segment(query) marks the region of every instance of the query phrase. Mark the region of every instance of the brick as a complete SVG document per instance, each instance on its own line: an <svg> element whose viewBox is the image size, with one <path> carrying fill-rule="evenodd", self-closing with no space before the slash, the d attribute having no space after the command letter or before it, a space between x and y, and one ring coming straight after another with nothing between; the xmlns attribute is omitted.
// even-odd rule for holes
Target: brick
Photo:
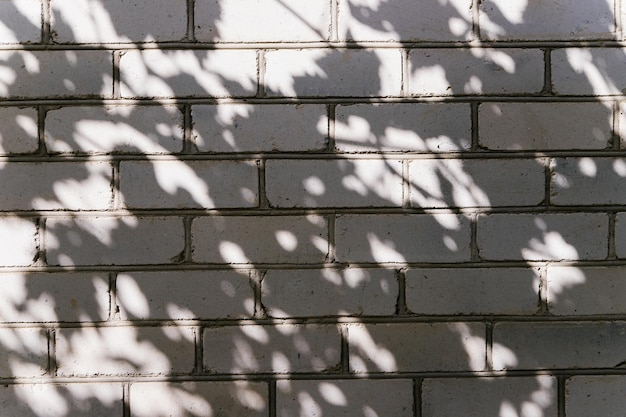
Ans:
<svg viewBox="0 0 626 417"><path fill-rule="evenodd" d="M431 215L338 215L336 219L336 257L341 262L399 262L457 262L470 260L470 223L465 217L451 214Z"/></svg>
<svg viewBox="0 0 626 417"><path fill-rule="evenodd" d="M58 273L26 273L17 272L0 274L0 322L74 322L86 320L97 321L107 320L109 313L109 279L107 274L95 273L62 272Z"/></svg>
<svg viewBox="0 0 626 417"><path fill-rule="evenodd" d="M445 152L469 150L471 143L471 120L470 107L466 104L431 103L425 104L404 103L400 104L360 104L336 107L335 135L335 146L339 151L354 152L407 152L411 151L428 152Z"/></svg>
<svg viewBox="0 0 626 417"><path fill-rule="evenodd" d="M178 262L184 247L183 219L172 217L154 217L140 216L127 218L104 217L50 218L47 222L46 234L47 250L47 260L49 264L67 266L76 265L155 264Z"/></svg>
<svg viewBox="0 0 626 417"><path fill-rule="evenodd" d="M622 322L551 322L537 323L525 322L523 323L500 323L495 326L493 332L493 361L495 370L514 369L553 369L576 368L612 368L621 365L624 359L623 352L623 347L626 340L626 325Z"/></svg>
<svg viewBox="0 0 626 417"><path fill-rule="evenodd" d="M274 151L293 152L322 150L326 148L326 139L328 132L326 106L313 104L283 105L219 104L221 105L199 105L191 107L196 147L202 152L269 152Z"/></svg>
<svg viewBox="0 0 626 417"><path fill-rule="evenodd" d="M621 95L626 87L626 75L620 70L626 63L626 49L622 48L565 48L552 51L552 84L555 93L562 95Z"/></svg>
<svg viewBox="0 0 626 417"><path fill-rule="evenodd" d="M622 158L595 158L584 157L580 158L556 158L551 161L551 204L558 205L591 205L626 204L626 197L621 192L626 175L626 161Z"/></svg>
<svg viewBox="0 0 626 417"><path fill-rule="evenodd" d="M535 268L421 268L406 270L406 305L410 311L417 314L440 315L470 315L474 314L515 315L533 315L539 310L539 271Z"/></svg>
<svg viewBox="0 0 626 417"><path fill-rule="evenodd" d="M166 415L172 417L181 417L194 415L213 416L226 416L259 417L268 416L268 386L262 382L236 381L226 381L195 382L187 381L185 382L135 382L130 387L130 396L131 400L130 417L152 417L158 415Z"/></svg>
<svg viewBox="0 0 626 417"><path fill-rule="evenodd" d="M626 213L617 213L616 217L615 226L615 239L616 253L619 258L626 258Z"/></svg>
<svg viewBox="0 0 626 417"><path fill-rule="evenodd" d="M612 111L602 103L543 103L486 103L479 106L478 116L479 128L479 143L481 147L494 150L563 150L586 149L606 149L612 136Z"/></svg>
<svg viewBox="0 0 626 417"><path fill-rule="evenodd" d="M543 87L544 60L542 51L537 49L476 50L458 49L412 49L409 58L410 73L409 80L409 91L410 95L428 96L477 95L512 94L531 94L540 92Z"/></svg>
<svg viewBox="0 0 626 417"><path fill-rule="evenodd" d="M479 219L477 229L477 243L480 256L484 259L497 260L565 260L605 259L607 255L608 243L608 217L601 213L557 213L552 214L492 214Z"/></svg>
<svg viewBox="0 0 626 417"><path fill-rule="evenodd" d="M272 207L392 207L401 207L403 194L402 161L382 159L293 160L280 159L267 161L265 174L267 199Z"/></svg>
<svg viewBox="0 0 626 417"><path fill-rule="evenodd" d="M575 267L549 267L547 275L548 283L547 288L548 300L550 312L555 315L582 315L605 314L621 314L626 308L626 284L623 279L626 268L621 266L601 267Z"/></svg>
<svg viewBox="0 0 626 417"><path fill-rule="evenodd" d="M111 165L107 162L88 162L30 163L8 163L2 169L3 180L0 187L0 192L6 195L12 195L10 199L0 199L0 210L51 210L55 209L90 210L107 209L111 205L113 194L111 180L113 171Z"/></svg>
<svg viewBox="0 0 626 417"><path fill-rule="evenodd" d="M422 417L447 417L458 416L461 409L464 416L473 417L492 415L515 415L527 417L534 416L557 417L557 383L556 378L542 375L533 377L479 378L428 378L423 381L422 388Z"/></svg>
<svg viewBox="0 0 626 417"><path fill-rule="evenodd" d="M122 204L128 208L203 208L208 209L217 208L254 207L258 205L258 170L255 163L250 161L222 161L206 160L198 161L178 160L126 161L120 162L120 189Z"/></svg>
<svg viewBox="0 0 626 417"><path fill-rule="evenodd" d="M473 323L402 323L398 324L389 324L349 325L348 330L348 342L350 349L350 370L358 373L395 372L417 372L480 371L485 369L486 342L484 338L485 330L483 324Z"/></svg>
<svg viewBox="0 0 626 417"><path fill-rule="evenodd" d="M596 376L575 376L567 379L565 385L565 412L568 417L580 417L594 414L606 417L618 417L623 415L624 405L624 399L626 395L626 378L622 375L600 375Z"/></svg>
<svg viewBox="0 0 626 417"><path fill-rule="evenodd" d="M324 0L311 0L304 2L297 0L279 0L261 1L232 0L226 1L208 0L195 3L195 36L199 42L293 42L324 41L329 39L330 17L330 3Z"/></svg>
<svg viewBox="0 0 626 417"><path fill-rule="evenodd" d="M36 109L32 108L2 107L0 110L0 154L21 154L36 153L39 147L37 118L38 118Z"/></svg>
<svg viewBox="0 0 626 417"><path fill-rule="evenodd" d="M480 24L482 38L488 40L572 40L615 39L615 22L613 0L591 3L585 0L558 0L548 3L538 0L485 0L480 5Z"/></svg>
<svg viewBox="0 0 626 417"><path fill-rule="evenodd" d="M325 269L321 270L268 270L262 282L262 303L268 315L272 317L348 316L368 315L391 315L395 313L398 294L398 283L393 271L389 270L363 269L352 267L344 270Z"/></svg>
<svg viewBox="0 0 626 417"><path fill-rule="evenodd" d="M338 19L340 40L369 41L428 41L443 42L462 41L472 38L472 31L471 0L453 0L444 4L436 0L421 1L417 6L413 0L402 0L391 3L373 3L351 0L340 0L338 7L339 12Z"/></svg>
<svg viewBox="0 0 626 417"><path fill-rule="evenodd" d="M534 206L541 203L545 196L545 170L540 161L528 159L476 159L472 160L446 159L420 159L409 162L409 175L411 187L411 205L419 207L486 207L509 206Z"/></svg>
<svg viewBox="0 0 626 417"><path fill-rule="evenodd" d="M69 415L79 417L98 417L121 416L123 412L123 392L122 385L117 383L89 382L91 383L49 384L44 383L32 384L26 383L11 385L5 385L0 388L0 407L6 415L28 417L58 417L64 415Z"/></svg>
<svg viewBox="0 0 626 417"><path fill-rule="evenodd" d="M0 23L0 43L4 44L17 43L35 43L41 41L42 11L42 7L39 0L11 0L0 2L0 16L4 17Z"/></svg>
<svg viewBox="0 0 626 417"><path fill-rule="evenodd" d="M26 98L66 98L111 97L113 88L112 75L112 55L110 51L94 50L81 50L77 51L0 51L0 57L3 67L3 72L7 74L9 82L0 86L0 97L13 99Z"/></svg>
<svg viewBox="0 0 626 417"><path fill-rule="evenodd" d="M183 145L183 116L179 109L174 106L123 106L69 107L48 111L46 115L44 139L48 153L131 153L148 154L181 152Z"/></svg>
<svg viewBox="0 0 626 417"><path fill-rule="evenodd" d="M10 236L10 239L4 239L0 240L0 266L26 266L31 265L38 255L38 245L36 240L38 236L38 232L36 224L30 220L13 217L4 217L0 219L0 236Z"/></svg>
<svg viewBox="0 0 626 417"><path fill-rule="evenodd" d="M106 327L98 328L90 327L57 329L56 350L57 372L59 376L133 375L175 374L191 372L194 366L194 334L191 328L177 326L160 328L152 327Z"/></svg>
<svg viewBox="0 0 626 417"><path fill-rule="evenodd" d="M265 56L265 87L269 96L305 97L336 96L372 97L397 96L401 91L401 55L399 50L391 49L372 50L368 49L308 49L304 50L284 50L268 51Z"/></svg>
<svg viewBox="0 0 626 417"><path fill-rule="evenodd" d="M328 254L328 233L326 219L320 216L312 215L308 216L262 216L248 217L244 216L202 217L194 219L192 226L192 257L195 262L222 263L314 263L323 262Z"/></svg>
<svg viewBox="0 0 626 417"><path fill-rule="evenodd" d="M1 343L0 354L0 378L39 377L45 375L48 367L48 342L46 333L43 329L29 328L0 328L0 339Z"/></svg>
<svg viewBox="0 0 626 417"><path fill-rule="evenodd" d="M120 318L125 319L175 320L192 319L211 319L249 317L254 313L254 296L247 272L225 271L156 271L154 272L131 272L119 274L116 280L117 300Z"/></svg>
<svg viewBox="0 0 626 417"><path fill-rule="evenodd" d="M334 369L339 365L341 345L339 332L335 325L297 325L286 324L272 326L246 325L205 329L203 337L204 343L204 365L208 372L235 374L258 373L320 372Z"/></svg>
<svg viewBox="0 0 626 417"><path fill-rule="evenodd" d="M276 387L277 391L276 406L278 416L320 416L325 415L352 417L390 415L388 416L408 417L413 416L413 382L408 379L388 380L377 379L373 380L317 380L277 381Z"/></svg>
<svg viewBox="0 0 626 417"><path fill-rule="evenodd" d="M138 97L174 97L178 96L195 97L212 97L255 96L257 89L257 73L256 52L252 50L162 50L125 51L120 60L121 94L124 98Z"/></svg>
<svg viewBox="0 0 626 417"><path fill-rule="evenodd" d="M155 41L162 42L183 40L187 34L187 23L186 0L103 0L96 2L85 0L51 0L51 28L54 41L61 43L100 43L123 42L148 42Z"/></svg>

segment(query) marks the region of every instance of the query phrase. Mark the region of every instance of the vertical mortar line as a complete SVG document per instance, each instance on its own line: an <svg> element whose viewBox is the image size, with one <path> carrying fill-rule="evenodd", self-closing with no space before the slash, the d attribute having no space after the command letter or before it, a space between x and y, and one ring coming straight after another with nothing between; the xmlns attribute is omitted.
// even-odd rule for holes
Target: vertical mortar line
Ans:
<svg viewBox="0 0 626 417"><path fill-rule="evenodd" d="M406 268L403 268L396 270L396 277L398 284L398 296L396 306L396 315L404 315L408 314L408 309L406 303Z"/></svg>
<svg viewBox="0 0 626 417"><path fill-rule="evenodd" d="M330 42L338 42L339 38L338 30L339 14L339 7L338 0L330 0L330 6L331 18L329 32L330 30Z"/></svg>
<svg viewBox="0 0 626 417"><path fill-rule="evenodd" d="M349 329L348 324L339 324L340 339L341 347L340 345L341 362L340 364L341 372L346 374L350 373L349 348Z"/></svg>
<svg viewBox="0 0 626 417"><path fill-rule="evenodd" d="M112 93L112 97L116 99L121 99L120 82L121 84L120 77L120 63L123 52L118 50L112 52L112 70L113 80Z"/></svg>
<svg viewBox="0 0 626 417"><path fill-rule="evenodd" d="M327 261L330 263L336 263L336 241L335 237L336 227L336 214L333 213L328 215L327 219L328 227L328 257Z"/></svg>
<svg viewBox="0 0 626 417"><path fill-rule="evenodd" d="M552 166L554 163L554 158L543 158L544 168L544 205L547 209L552 204L551 200L552 172Z"/></svg>
<svg viewBox="0 0 626 417"><path fill-rule="evenodd" d="M265 58L266 50L261 49L257 51L257 88L256 97L266 97L265 80L265 75L266 63Z"/></svg>
<svg viewBox="0 0 626 417"><path fill-rule="evenodd" d="M122 386L123 394L122 392L123 404L123 417L129 417L131 416L130 409L131 404L130 403L130 382L124 382Z"/></svg>
<svg viewBox="0 0 626 417"><path fill-rule="evenodd" d="M37 154L44 157L47 153L45 142L45 121L47 110L44 106L37 106L37 114L38 136L38 149Z"/></svg>
<svg viewBox="0 0 626 417"><path fill-rule="evenodd" d="M336 145L335 137L336 117L336 104L328 104L327 107L327 116L328 120L327 129L327 152L334 152Z"/></svg>
<svg viewBox="0 0 626 417"><path fill-rule="evenodd" d="M269 417L276 417L277 413L276 408L276 381L277 380L273 379L268 381L268 394L269 398L268 399Z"/></svg>
<svg viewBox="0 0 626 417"><path fill-rule="evenodd" d="M191 251L192 246L191 225L193 218L190 216L183 216L184 239L184 243L182 263L192 263L192 249Z"/></svg>
<svg viewBox="0 0 626 417"><path fill-rule="evenodd" d="M56 348L57 345L56 340L56 329L53 328L48 331L48 372L52 377L57 376L57 371Z"/></svg>
<svg viewBox="0 0 626 417"><path fill-rule="evenodd" d="M477 233L477 227L478 217L479 217L478 213L471 213L470 216L470 241L471 261L476 262L480 261L480 255L478 246Z"/></svg>
<svg viewBox="0 0 626 417"><path fill-rule="evenodd" d="M619 150L621 147L621 140L622 140L620 132L620 101L616 101L612 103L613 110L612 129L612 136L611 134L612 142L612 150Z"/></svg>
<svg viewBox="0 0 626 417"><path fill-rule="evenodd" d="M400 95L403 97L406 97L410 96L410 70L409 51L406 47L401 50L401 91Z"/></svg>
<svg viewBox="0 0 626 417"><path fill-rule="evenodd" d="M195 0L187 0L187 39L191 42L196 42L195 33Z"/></svg>
<svg viewBox="0 0 626 417"><path fill-rule="evenodd" d="M40 217L36 219L35 225L36 227L35 243L37 250L36 259L34 259L34 265L43 266L47 266L46 241L46 218Z"/></svg>
<svg viewBox="0 0 626 417"><path fill-rule="evenodd" d="M111 321L119 319L119 310L117 300L117 272L111 272L107 275L109 275L109 313L107 321Z"/></svg>
<svg viewBox="0 0 626 417"><path fill-rule="evenodd" d="M615 28L615 35L617 40L622 40L623 38L622 15L622 1L619 0L614 2L614 14L615 22L614 20Z"/></svg>
<svg viewBox="0 0 626 417"><path fill-rule="evenodd" d="M51 13L50 0L42 0L42 17L41 21L42 25L41 30L41 37L42 43L47 44L52 43L51 24Z"/></svg>
<svg viewBox="0 0 626 417"><path fill-rule="evenodd" d="M539 315L549 315L548 292L548 270L551 265L547 264L539 268L539 286L538 291Z"/></svg>
<svg viewBox="0 0 626 417"><path fill-rule="evenodd" d="M412 380L413 384L413 417L422 417L422 390L423 378L417 378Z"/></svg>
<svg viewBox="0 0 626 417"><path fill-rule="evenodd" d="M569 377L563 376L557 376L557 409L558 417L566 417L565 408L565 389L566 379Z"/></svg>
<svg viewBox="0 0 626 417"><path fill-rule="evenodd" d="M258 187L259 193L258 200L259 208L264 209L269 209L269 204L266 193L266 163L265 159L259 159L256 161L258 172Z"/></svg>
<svg viewBox="0 0 626 417"><path fill-rule="evenodd" d="M404 158L401 162L402 166L402 208L408 208L411 206L410 195L411 188L410 185L410 177L409 172L410 174L409 168L410 160Z"/></svg>
<svg viewBox="0 0 626 417"><path fill-rule="evenodd" d="M544 85L542 91L543 94L554 95L552 84L551 54L552 50L549 48L547 48L543 50L544 52Z"/></svg>
<svg viewBox="0 0 626 417"><path fill-rule="evenodd" d="M609 212L608 215L608 259L617 259L616 248L615 236L616 216L616 212Z"/></svg>
<svg viewBox="0 0 626 417"><path fill-rule="evenodd" d="M494 324L491 320L486 323L485 329L486 333L485 334L486 350L485 359L486 367L488 371L493 371L493 330Z"/></svg>
<svg viewBox="0 0 626 417"><path fill-rule="evenodd" d="M194 339L194 368L192 372L193 375L202 375L203 371L203 355L201 338L202 334L202 327L198 326L193 327Z"/></svg>
<svg viewBox="0 0 626 417"><path fill-rule="evenodd" d="M253 291L254 307L253 318L263 318L267 317L267 313L263 304L262 295L262 291L263 281L268 271L266 270L252 270L249 272L250 284Z"/></svg>
<svg viewBox="0 0 626 417"><path fill-rule="evenodd" d="M193 136L193 131L191 111L191 106L189 103L185 103L182 108L183 116L183 140L182 153L186 154L195 152L195 142Z"/></svg>
<svg viewBox="0 0 626 417"><path fill-rule="evenodd" d="M120 184L120 160L112 160L112 176L111 183L112 194L111 210L118 210L122 207L122 202Z"/></svg>
<svg viewBox="0 0 626 417"><path fill-rule="evenodd" d="M480 5L482 0L472 0L471 8L472 28L472 35L475 40L481 40L480 27L479 11Z"/></svg>
<svg viewBox="0 0 626 417"><path fill-rule="evenodd" d="M478 112L480 103L473 102L470 103L471 131L471 138L470 151L476 151L480 150L479 147L479 131L478 133L479 125Z"/></svg>

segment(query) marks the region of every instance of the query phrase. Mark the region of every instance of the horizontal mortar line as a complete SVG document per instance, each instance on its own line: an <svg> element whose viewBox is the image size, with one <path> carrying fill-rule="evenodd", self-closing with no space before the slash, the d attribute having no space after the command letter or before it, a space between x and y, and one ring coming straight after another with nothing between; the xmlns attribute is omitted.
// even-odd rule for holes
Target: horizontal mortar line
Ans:
<svg viewBox="0 0 626 417"><path fill-rule="evenodd" d="M551 150L541 151L463 150L447 152L412 151L369 151L359 152L325 151L238 152L226 153L116 153L97 152L91 153L67 153L16 155L6 155L0 156L0 162L13 163L46 163L144 161L218 161L216 162L267 160L377 160L395 161L400 160L427 160L450 159L463 161L472 159L497 160L505 160L588 157L626 157L626 149L602 149L598 150Z"/></svg>
<svg viewBox="0 0 626 417"><path fill-rule="evenodd" d="M284 96L268 97L238 96L226 97L192 97L188 96L172 97L132 97L116 99L106 97L92 98L69 97L65 98L37 98L3 97L0 101L0 107L33 107L37 106L60 107L129 105L162 106L173 105L181 106L186 104L193 105L250 104L335 104L344 105L367 104L466 103L483 102L487 103L498 102L526 102L530 103L545 102L559 103L564 102L618 102L626 100L626 94L604 95L547 95L542 93L520 94L514 95L468 95L422 96L416 95L407 97L403 96L297 96L288 97Z"/></svg>
<svg viewBox="0 0 626 417"><path fill-rule="evenodd" d="M421 378L441 379L454 378L509 378L547 376L564 376L568 377L585 376L626 375L626 369L604 368L574 368L566 369L511 370L491 371L434 371L412 372L367 373L345 372L319 372L224 374L180 375L113 375L107 376L93 375L69 377L58 376L52 377L48 376L15 378L0 378L0 384L7 385L74 384L123 383L127 382L136 383L165 382L218 382L239 381L266 382L284 380L293 380L297 381L308 380L391 380Z"/></svg>
<svg viewBox="0 0 626 417"><path fill-rule="evenodd" d="M503 40L442 41L399 41L395 40L383 41L366 40L360 41L354 40L332 41L325 40L309 41L265 41L257 42L235 41L212 41L208 42L190 41L149 42L54 43L6 44L0 45L0 51L35 51L98 50L164 50L179 49L200 50L281 49L427 49L467 49L488 48L492 49L501 48L554 48L591 47L626 47L626 41L611 39L591 39L589 40L517 40L513 41Z"/></svg>
<svg viewBox="0 0 626 417"><path fill-rule="evenodd" d="M399 316L326 316L312 317L268 318L204 319L158 320L154 319L136 320L87 321L7 322L0 323L0 328L17 329L21 328L46 330L50 329L119 328L150 328L159 329L163 328L200 327L208 329L249 326L264 326L295 325L299 326L314 325L334 326L349 325L387 325L414 324L419 325L471 323L484 324L490 323L495 325L502 324L554 323L561 324L593 324L604 325L613 323L626 324L626 314L608 315L552 316L538 314L533 316L510 315L428 315L410 314Z"/></svg>

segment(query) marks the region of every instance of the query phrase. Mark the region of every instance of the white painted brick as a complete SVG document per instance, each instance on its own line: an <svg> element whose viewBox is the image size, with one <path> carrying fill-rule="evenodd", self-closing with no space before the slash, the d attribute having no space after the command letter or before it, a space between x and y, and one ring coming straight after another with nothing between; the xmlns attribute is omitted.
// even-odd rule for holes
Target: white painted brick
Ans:
<svg viewBox="0 0 626 417"><path fill-rule="evenodd" d="M42 8L40 0L5 0L0 2L0 16L2 16L2 21L0 21L0 43L6 44L13 43L33 43L41 41L42 12Z"/></svg>
<svg viewBox="0 0 626 417"><path fill-rule="evenodd" d="M109 314L109 279L107 274L97 273L62 272L58 273L31 273L16 272L0 274L0 322L52 322L61 321L74 322L87 320L96 321L102 321L107 319Z"/></svg>
<svg viewBox="0 0 626 417"><path fill-rule="evenodd" d="M148 154L181 152L183 144L183 116L179 109L174 106L121 106L64 107L60 109L48 111L46 115L44 136L46 148L49 153L135 153Z"/></svg>
<svg viewBox="0 0 626 417"><path fill-rule="evenodd" d="M128 208L215 208L254 207L258 205L258 170L254 161L214 161L168 160L156 161L124 161L120 163L120 189L122 204Z"/></svg>
<svg viewBox="0 0 626 417"><path fill-rule="evenodd" d="M218 41L233 42L299 42L328 40L330 25L330 2L323 0L309 0L305 2L298 0L206 0L195 3L195 35L197 40L203 42L214 42Z"/></svg>
<svg viewBox="0 0 626 417"><path fill-rule="evenodd" d="M192 107L195 142L200 152L231 152L312 151L325 149L328 132L328 124L326 106L313 104L283 105L219 104L221 105L197 105Z"/></svg>
<svg viewBox="0 0 626 417"><path fill-rule="evenodd" d="M112 55L111 51L85 50L77 51L0 51L0 61L3 67L3 71L8 77L0 85L0 97L7 98L31 98L40 97L44 98L91 97L111 97L113 88L112 75Z"/></svg>
<svg viewBox="0 0 626 417"><path fill-rule="evenodd" d="M350 369L356 373L375 372L421 372L480 371L485 369L486 346L484 325L476 323L402 323L400 324L389 324L349 325L348 330L348 342L350 349Z"/></svg>
<svg viewBox="0 0 626 417"><path fill-rule="evenodd" d="M29 328L0 328L0 378L40 377L45 374L48 366L48 342L46 333L43 329Z"/></svg>
<svg viewBox="0 0 626 417"><path fill-rule="evenodd" d="M146 50L142 51L128 51L123 54L120 60L121 92L122 97L172 97L176 96L205 97L255 96L257 88L257 74L256 51L248 50Z"/></svg>
<svg viewBox="0 0 626 417"><path fill-rule="evenodd" d="M626 270L623 266L600 267L549 267L547 275L548 281L547 290L550 313L557 315L621 314L626 308L626 284L623 278Z"/></svg>
<svg viewBox="0 0 626 417"><path fill-rule="evenodd" d="M406 271L406 304L409 310L417 314L455 315L459 314L468 315L474 314L531 315L537 312L539 308L539 270L532 268L419 268Z"/></svg>
<svg viewBox="0 0 626 417"><path fill-rule="evenodd" d="M485 0L480 3L480 23L482 38L490 40L572 40L615 39L615 31L614 0L604 0L593 2L585 0L554 0L550 2L544 2L540 0Z"/></svg>
<svg viewBox="0 0 626 417"><path fill-rule="evenodd" d="M192 256L195 262L222 263L316 263L323 262L328 254L328 232L326 219L320 216L312 215L308 216L248 216L204 217L196 218L192 224Z"/></svg>
<svg viewBox="0 0 626 417"><path fill-rule="evenodd" d="M184 247L183 219L174 217L128 217L127 218L105 217L78 217L73 219L64 217L48 219L46 228L47 260L51 265L60 265L64 266L81 265L144 264L177 262Z"/></svg>
<svg viewBox="0 0 626 417"><path fill-rule="evenodd" d="M303 97L336 96L372 97L397 96L401 91L401 55L399 50L391 49L310 49L306 50L284 50L268 51L265 57L266 71L264 80L268 95L272 96Z"/></svg>
<svg viewBox="0 0 626 417"><path fill-rule="evenodd" d="M615 119L615 135L619 137L619 145L621 149L626 149L626 102L619 102L618 105L618 110ZM625 13L626 16L626 10Z"/></svg>
<svg viewBox="0 0 626 417"><path fill-rule="evenodd" d="M195 382L187 381L185 382L145 382L133 383L130 387L130 396L131 400L130 417L153 417L159 415L174 417L199 416L225 416L262 417L268 415L268 386L262 382L236 381L223 381Z"/></svg>
<svg viewBox="0 0 626 417"><path fill-rule="evenodd" d="M478 220L477 233L477 242L480 255L483 259L498 260L569 260L602 259L606 258L608 249L608 217L601 213L561 213L559 214L494 214L483 217Z"/></svg>
<svg viewBox="0 0 626 417"><path fill-rule="evenodd" d="M116 282L117 296L120 318L125 319L154 319L158 320L203 319L250 317L254 312L254 297L247 272L223 271L156 271L154 272L130 272L118 274Z"/></svg>
<svg viewBox="0 0 626 417"><path fill-rule="evenodd" d="M27 266L32 264L38 254L37 235L37 227L33 221L15 217L4 217L0 219L0 235L6 237L0 240L0 266ZM5 238L10 235L10 239Z"/></svg>
<svg viewBox="0 0 626 417"><path fill-rule="evenodd" d="M542 103L487 103L479 105L479 146L494 150L562 150L585 149L605 149L608 145L612 135L612 110L602 103Z"/></svg>
<svg viewBox="0 0 626 417"><path fill-rule="evenodd" d="M552 83L555 93L563 95L621 95L626 87L626 75L621 69L626 63L626 49L620 48L565 48L552 51Z"/></svg>
<svg viewBox="0 0 626 417"><path fill-rule="evenodd" d="M335 325L297 325L285 324L273 326L247 325L205 329L203 337L204 343L204 365L209 372L234 374L251 373L269 373L320 372L332 369L339 365L341 347L339 331Z"/></svg>
<svg viewBox="0 0 626 417"><path fill-rule="evenodd" d="M33 153L37 151L39 147L38 138L37 113L36 109L32 108L4 107L0 109L0 154L8 154L17 153L15 154Z"/></svg>
<svg viewBox="0 0 626 417"><path fill-rule="evenodd" d="M393 270L363 269L352 267L344 270L325 269L321 270L268 270L262 282L262 302L268 315L272 317L348 316L363 315L391 315L395 313L398 294L398 283Z"/></svg>
<svg viewBox="0 0 626 417"><path fill-rule="evenodd" d="M473 417L492 415L506 415L510 412L521 417L541 416L546 417L557 417L557 383L556 378L549 376L530 377L480 378L458 378L424 379L422 387L422 417L449 417L458 416L461 409L464 416Z"/></svg>
<svg viewBox="0 0 626 417"><path fill-rule="evenodd" d="M121 384L115 383L91 382L92 383L50 384L42 383L32 384L26 383L11 385L5 385L0 388L0 407L6 415L28 417L57 417L65 415L79 417L99 417L122 416L123 412L123 389Z"/></svg>
<svg viewBox="0 0 626 417"><path fill-rule="evenodd" d="M478 51L465 49L412 49L409 56L410 62L409 91L411 95L429 96L516 94L531 94L540 92L543 87L544 60L542 51L538 49L495 49Z"/></svg>
<svg viewBox="0 0 626 417"><path fill-rule="evenodd" d="M0 192L11 197L7 199L0 199L0 210L43 210L60 209L83 210L108 209L113 197L111 184L112 168L108 162L87 162L31 163L8 163L2 169L3 180Z"/></svg>
<svg viewBox="0 0 626 417"><path fill-rule="evenodd" d="M399 262L457 262L470 260L470 223L465 217L451 214L439 214L435 215L338 215L336 221L336 247L337 259L342 262Z"/></svg>
<svg viewBox="0 0 626 417"><path fill-rule="evenodd" d="M345 106L337 106L335 126L335 146L339 151L356 152L406 152L410 151L433 152L444 152L468 150L471 145L471 120L470 107L466 104L432 103L424 104L404 103L402 104L361 104Z"/></svg>
<svg viewBox="0 0 626 417"><path fill-rule="evenodd" d="M152 327L86 327L78 329L64 328L57 330L56 358L58 376L134 375L190 373L194 366L194 334L191 328L177 326L160 328Z"/></svg>
<svg viewBox="0 0 626 417"><path fill-rule="evenodd" d="M87 0L51 0L51 28L54 40L61 43L92 43L170 41L178 41L186 37L187 31L187 23L186 0L102 0L95 2Z"/></svg>
<svg viewBox="0 0 626 417"><path fill-rule="evenodd" d="M385 159L293 160L280 159L266 161L266 187L267 199L272 207L370 207L401 206L403 194L402 162Z"/></svg>
<svg viewBox="0 0 626 417"><path fill-rule="evenodd" d="M540 161L528 159L471 159L467 160L451 159L420 159L409 162L409 175L411 187L411 205L419 207L485 207L508 206L534 206L541 203L545 196L545 169Z"/></svg>
<svg viewBox="0 0 626 417"><path fill-rule="evenodd" d="M551 204L560 205L588 205L621 204L626 204L626 196L621 191L626 181L626 160L622 158L595 158L583 157L581 158L557 158L552 160L551 167Z"/></svg>
<svg viewBox="0 0 626 417"><path fill-rule="evenodd" d="M626 325L622 322L574 322L534 323L526 322L524 323L501 323L495 325L493 333L493 361L495 370L512 369L552 369L575 368L612 368L621 365L624 359L623 352L623 347L626 340Z"/></svg>
<svg viewBox="0 0 626 417"><path fill-rule="evenodd" d="M366 416L386 416L408 417L413 416L413 382L408 379L389 380L375 379L373 380L318 380L276 381L277 395L276 401L277 417L302 416L300 417L329 416L357 417Z"/></svg>
<svg viewBox="0 0 626 417"><path fill-rule="evenodd" d="M626 378L622 375L598 375L596 376L575 376L566 380L565 391L565 409L567 417L580 417L592 415L601 415L604 417L618 417L622 415L624 410L624 399L626 396Z"/></svg>
<svg viewBox="0 0 626 417"><path fill-rule="evenodd" d="M616 253L619 258L626 258L626 213L617 213L616 217L615 226L615 239Z"/></svg>
<svg viewBox="0 0 626 417"><path fill-rule="evenodd" d="M443 3L437 0L430 0L422 1L416 4L413 0L404 0L396 1L392 4L383 2L379 3L360 0L339 0L338 10L339 34L340 40L370 41L461 41L473 38L472 31L471 0L454 0Z"/></svg>

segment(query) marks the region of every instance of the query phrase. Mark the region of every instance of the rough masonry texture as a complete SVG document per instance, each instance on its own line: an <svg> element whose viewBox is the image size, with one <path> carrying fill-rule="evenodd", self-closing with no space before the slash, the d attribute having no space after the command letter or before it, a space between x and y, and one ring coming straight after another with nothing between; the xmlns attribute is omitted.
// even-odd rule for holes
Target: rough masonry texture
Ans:
<svg viewBox="0 0 626 417"><path fill-rule="evenodd" d="M0 0L0 415L28 417L220 417L385 417L544 417L623 416L626 403L626 1L611 0Z"/></svg>

